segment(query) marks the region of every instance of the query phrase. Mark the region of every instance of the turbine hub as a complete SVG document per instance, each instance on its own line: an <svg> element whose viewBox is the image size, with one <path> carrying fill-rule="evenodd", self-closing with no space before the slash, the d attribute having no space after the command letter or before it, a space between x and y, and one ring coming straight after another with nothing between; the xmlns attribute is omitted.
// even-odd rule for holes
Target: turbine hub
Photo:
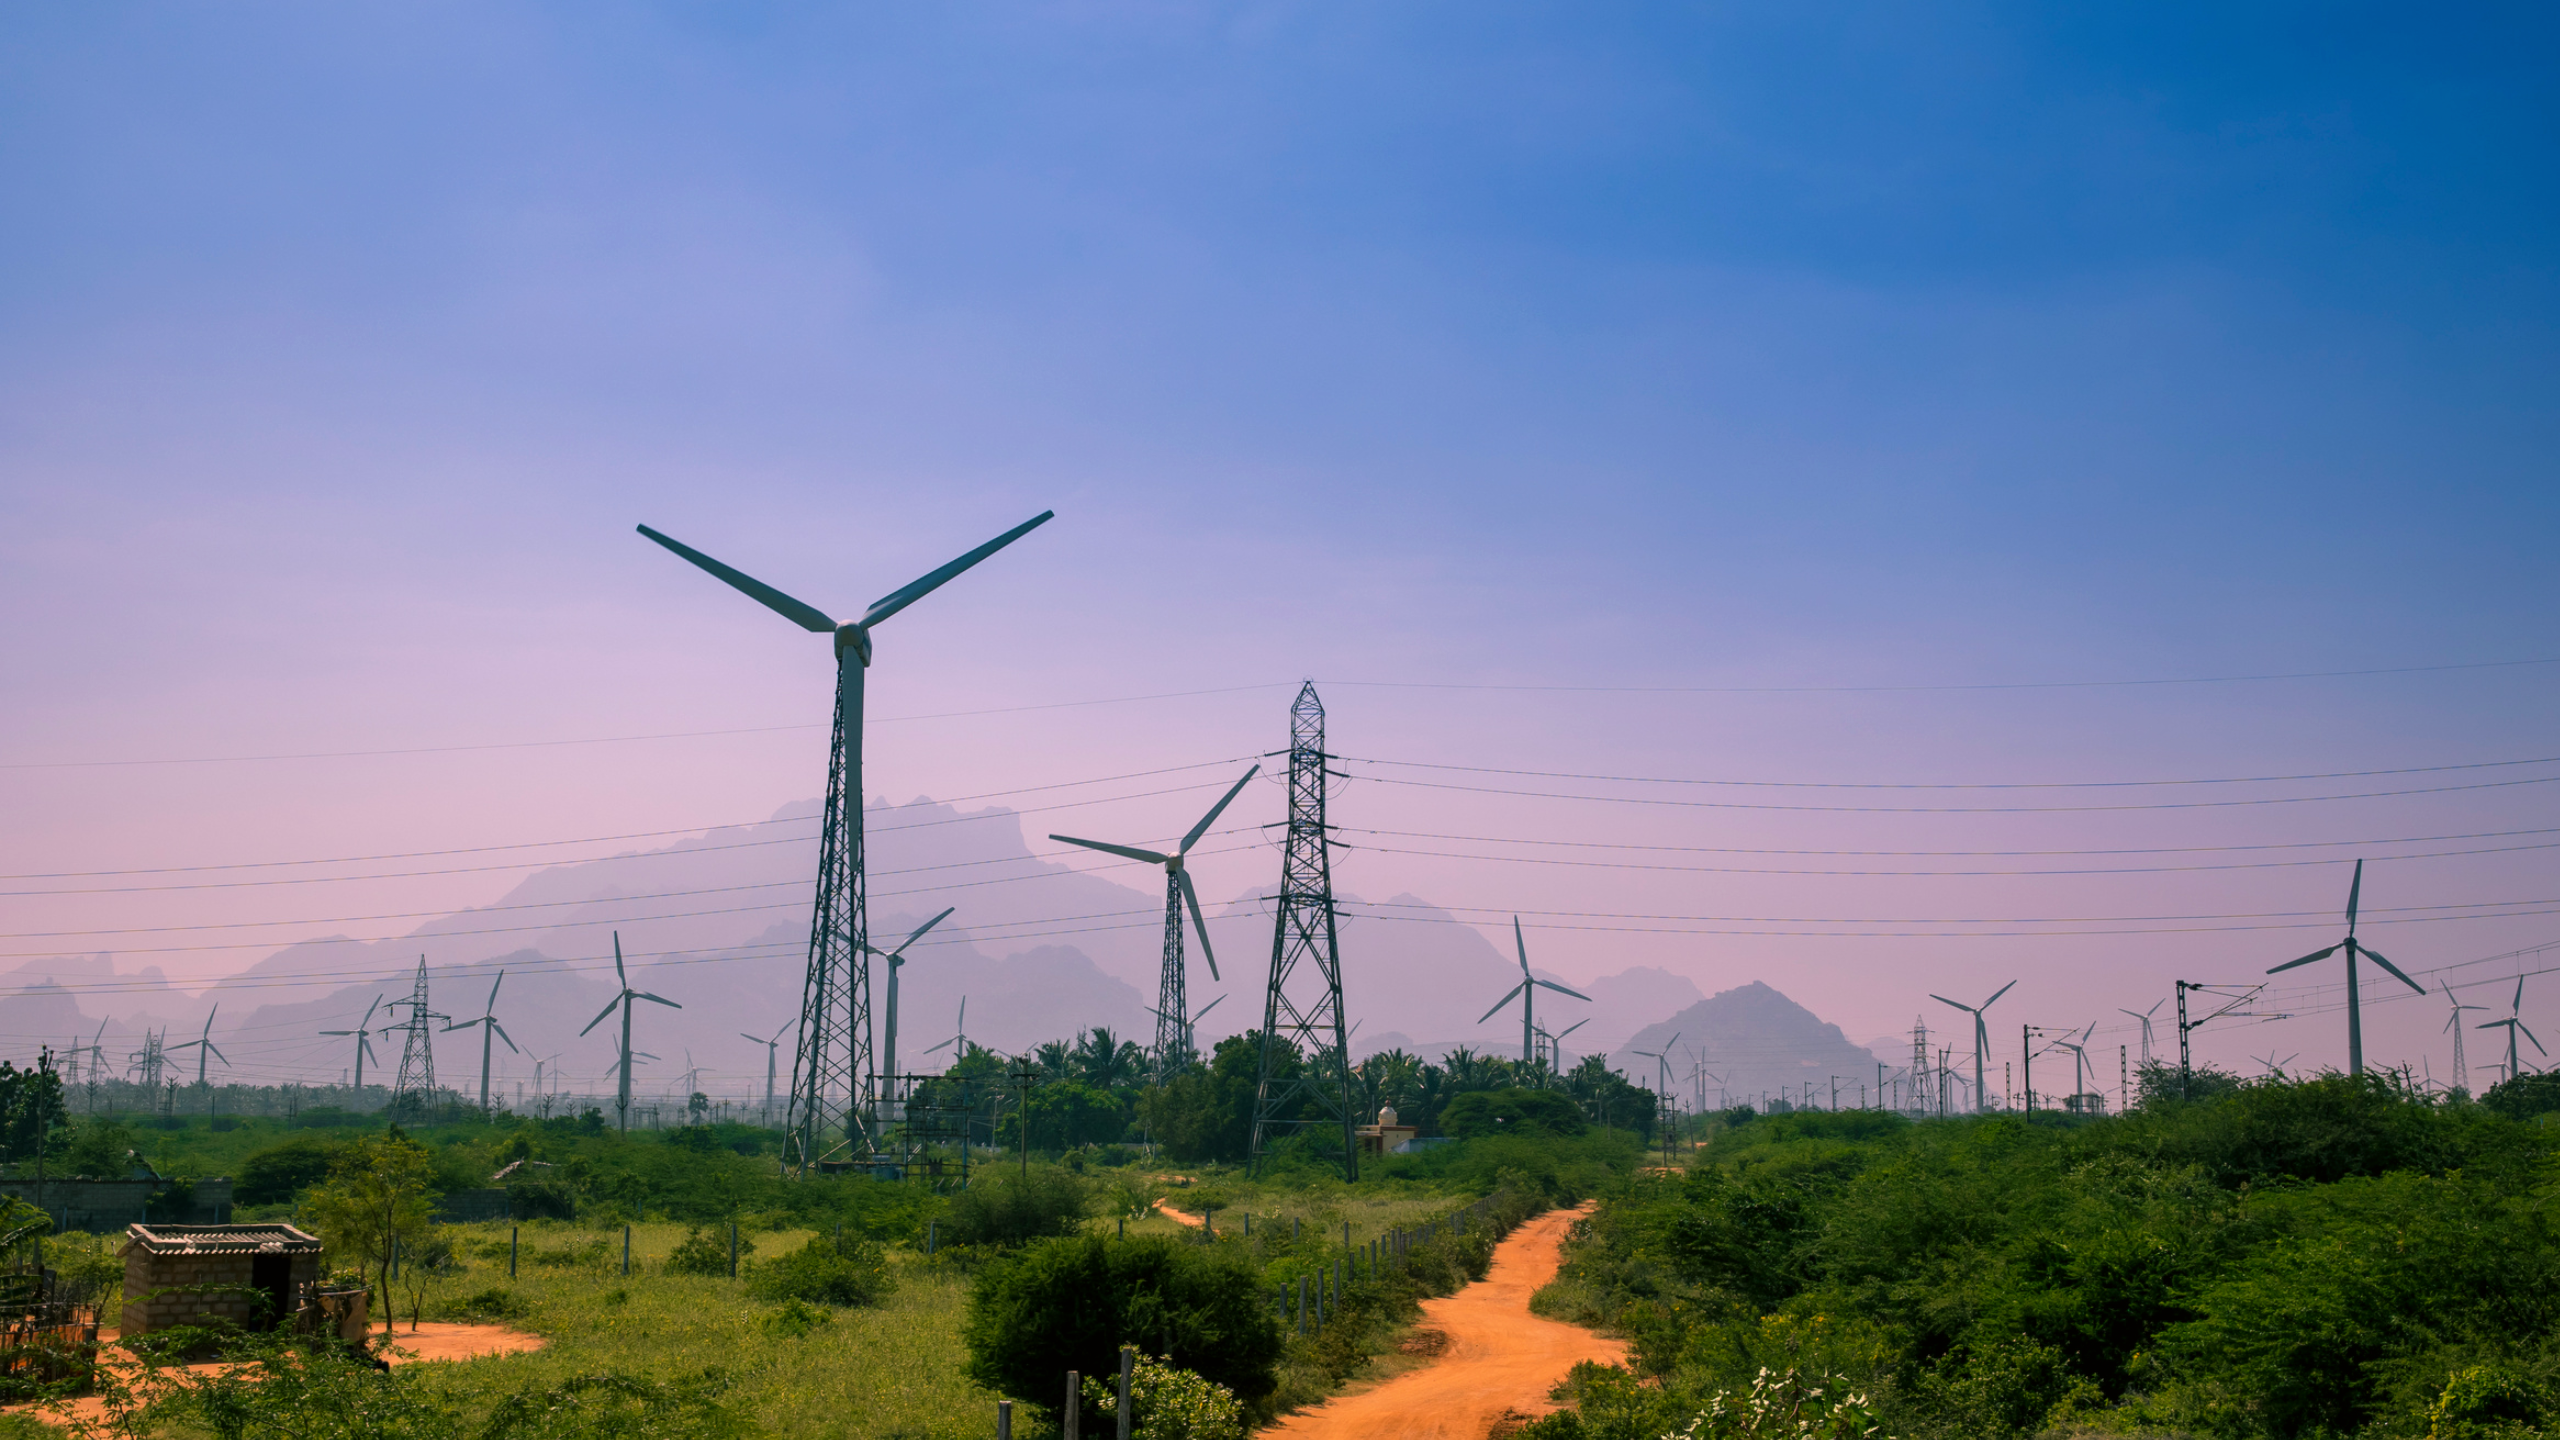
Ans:
<svg viewBox="0 0 2560 1440"><path fill-rule="evenodd" d="M840 661L849 649L856 655L862 665L867 667L871 661L872 651L867 629L858 622L847 621L839 625L835 632L835 646Z"/></svg>

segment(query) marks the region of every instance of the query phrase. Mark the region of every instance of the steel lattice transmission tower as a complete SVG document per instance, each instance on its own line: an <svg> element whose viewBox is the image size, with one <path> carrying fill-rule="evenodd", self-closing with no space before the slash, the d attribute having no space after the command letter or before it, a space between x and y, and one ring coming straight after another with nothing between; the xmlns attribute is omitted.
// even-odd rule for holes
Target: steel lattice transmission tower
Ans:
<svg viewBox="0 0 2560 1440"><path fill-rule="evenodd" d="M429 1004L429 981L426 962L422 956L415 978L412 996L406 1000L390 1002L391 1007L408 1009L408 1018L398 1025L387 1027L385 1033L402 1030L407 1036L389 1105L396 1113L405 1102L413 1102L422 1107L432 1103L436 1087L432 1047L433 1023L452 1018L432 1011Z"/></svg>
<svg viewBox="0 0 2560 1440"><path fill-rule="evenodd" d="M643 525L638 532L809 631L831 635L838 673L816 895L789 1107L787 1160L801 1170L828 1160L868 1154L877 1148L879 1085L874 1070L863 826L862 749L864 677L872 658L872 628L1054 516L1045 512L873 602L859 620L843 621Z"/></svg>
<svg viewBox="0 0 2560 1440"><path fill-rule="evenodd" d="M1330 877L1326 795L1329 757L1324 748L1324 710L1311 680L1293 703L1286 830L1250 1152L1253 1169L1282 1132L1297 1130L1324 1135L1327 1150L1337 1135L1345 1180L1356 1179L1354 1091L1349 1073L1339 946Z"/></svg>

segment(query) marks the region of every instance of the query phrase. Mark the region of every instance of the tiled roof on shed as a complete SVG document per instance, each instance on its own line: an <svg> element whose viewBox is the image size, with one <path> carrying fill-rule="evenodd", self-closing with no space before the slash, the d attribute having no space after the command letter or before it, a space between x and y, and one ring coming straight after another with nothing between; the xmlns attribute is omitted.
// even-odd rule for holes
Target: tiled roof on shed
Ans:
<svg viewBox="0 0 2560 1440"><path fill-rule="evenodd" d="M320 1240L288 1224L267 1223L199 1226L133 1224L128 1227L128 1250L137 1248L149 1255L285 1253L320 1253L324 1247Z"/></svg>

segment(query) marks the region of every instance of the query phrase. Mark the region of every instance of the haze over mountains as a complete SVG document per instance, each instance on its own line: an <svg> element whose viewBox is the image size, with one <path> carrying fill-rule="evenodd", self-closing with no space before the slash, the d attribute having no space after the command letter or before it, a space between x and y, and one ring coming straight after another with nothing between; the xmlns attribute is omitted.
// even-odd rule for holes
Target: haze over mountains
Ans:
<svg viewBox="0 0 2560 1440"><path fill-rule="evenodd" d="M636 985L682 1004L681 1012L644 1007L636 1023L643 1095L672 1093L687 1066L701 1068L700 1089L738 1100L762 1094L767 1052L751 1036L781 1036L783 1079L802 986L818 805L789 806L761 824L712 830L648 850L535 870L488 905L435 917L396 941L327 940L287 946L198 993L172 987L157 970L119 971L107 955L29 961L16 974L41 983L10 1003L5 1033L14 1052L93 1036L103 1020L109 1068L118 1070L149 1028L189 1039L214 1015L214 1039L231 1062L213 1077L248 1084L339 1081L353 1060L353 1042L317 1033L355 1027L376 997L404 999L423 956L438 1013L474 1018L503 970L496 1014L521 1053L497 1050L495 1093L510 1100L541 1058L572 1094L606 1089L615 1025L577 1032L611 1002L616 932ZM872 932L885 947L948 905L956 912L913 948L902 978L899 1067L929 1068L927 1049L955 1037L964 996L970 1040L1012 1051L1099 1025L1146 1044L1161 947L1161 872L1028 839L1022 814L1002 807L970 810L924 800L868 809ZM1517 1054L1518 1000L1487 1021L1482 1013L1519 980L1518 960L1480 931L1408 893L1370 904L1344 891L1341 936L1356 1055L1399 1046L1432 1059L1452 1045ZM1688 979L1652 966L1582 977L1547 969L1532 939L1533 970L1590 995L1589 1002L1541 990L1539 1023L1568 1037L1568 1056L1617 1052L1713 1012L1693 1029L1723 1053L1767 1054L1770 1076L1850 1064L1839 1033L1757 984L1707 1001ZM1266 891L1250 888L1210 910L1209 925L1223 979L1213 981L1194 944L1189 984L1203 1044L1259 1025L1272 929ZM437 1040L438 1079L466 1092L478 1084L479 1037L460 1033ZM1199 856L1260 852L1258 832L1245 826L1210 837ZM398 1063L398 1037L376 1037L371 1081Z"/></svg>

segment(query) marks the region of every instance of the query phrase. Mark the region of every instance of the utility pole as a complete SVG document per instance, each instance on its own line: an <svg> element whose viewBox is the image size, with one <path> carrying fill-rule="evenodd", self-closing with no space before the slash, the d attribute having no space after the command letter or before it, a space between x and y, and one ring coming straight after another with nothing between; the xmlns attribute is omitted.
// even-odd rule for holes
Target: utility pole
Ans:
<svg viewBox="0 0 2560 1440"><path fill-rule="evenodd" d="M2032 1084L2032 1027L2022 1025L2022 1048L2025 1097L2025 1109L2031 1113L2035 1107L2035 1099Z"/></svg>
<svg viewBox="0 0 2560 1440"><path fill-rule="evenodd" d="M1331 891L1326 800L1329 756L1325 750L1325 713L1312 681L1307 681L1292 706L1289 758L1289 804L1250 1147L1249 1172L1258 1174L1260 1160L1282 1130L1312 1127L1324 1131L1328 1150L1337 1132L1344 1179L1357 1180L1355 1093L1348 1069L1348 1048L1334 898ZM1317 1114L1311 1121L1296 1118L1310 1103ZM1298 1061L1293 1073L1284 1073L1285 1057Z"/></svg>
<svg viewBox="0 0 2560 1440"><path fill-rule="evenodd" d="M2190 1064L2188 1005L2185 997L2191 983L2180 980L2175 982L2177 1021L2179 1038L2180 1099L2191 1099L2190 1086L2191 1071Z"/></svg>

